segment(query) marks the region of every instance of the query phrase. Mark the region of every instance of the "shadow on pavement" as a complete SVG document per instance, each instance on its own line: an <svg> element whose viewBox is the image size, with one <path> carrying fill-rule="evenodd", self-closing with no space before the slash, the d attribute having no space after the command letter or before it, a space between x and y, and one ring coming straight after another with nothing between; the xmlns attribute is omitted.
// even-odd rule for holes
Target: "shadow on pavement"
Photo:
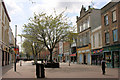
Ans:
<svg viewBox="0 0 120 80"><path fill-rule="evenodd" d="M3 75L11 69L13 68L13 63L2 67L2 75Z"/></svg>

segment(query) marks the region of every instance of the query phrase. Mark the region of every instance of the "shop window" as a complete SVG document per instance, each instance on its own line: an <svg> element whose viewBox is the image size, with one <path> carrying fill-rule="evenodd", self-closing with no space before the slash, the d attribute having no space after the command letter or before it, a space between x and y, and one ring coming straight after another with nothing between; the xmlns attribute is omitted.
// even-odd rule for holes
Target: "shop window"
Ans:
<svg viewBox="0 0 120 80"><path fill-rule="evenodd" d="M104 17L104 24L106 25L110 24L108 22L108 15L107 15L105 16Z"/></svg>
<svg viewBox="0 0 120 80"><path fill-rule="evenodd" d="M108 43L109 43L110 39L109 41L109 33L107 33L109 32L105 33L105 42Z"/></svg>
<svg viewBox="0 0 120 80"><path fill-rule="evenodd" d="M113 11L112 14L112 20L114 23L117 19L116 18L116 11Z"/></svg>
<svg viewBox="0 0 120 80"><path fill-rule="evenodd" d="M111 53L106 53L106 59L107 63L111 63L111 58L112 60Z"/></svg>
<svg viewBox="0 0 120 80"><path fill-rule="evenodd" d="M117 29L116 29L114 30L113 31L113 40L114 42L119 40L118 39Z"/></svg>

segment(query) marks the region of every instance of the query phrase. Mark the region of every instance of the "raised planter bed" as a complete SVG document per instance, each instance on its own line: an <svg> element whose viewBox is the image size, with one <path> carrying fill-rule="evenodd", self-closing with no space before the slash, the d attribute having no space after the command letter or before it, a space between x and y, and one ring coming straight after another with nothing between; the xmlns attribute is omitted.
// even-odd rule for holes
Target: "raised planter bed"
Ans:
<svg viewBox="0 0 120 80"><path fill-rule="evenodd" d="M45 63L45 68L59 68L59 66L60 68L59 63L47 63L46 65Z"/></svg>

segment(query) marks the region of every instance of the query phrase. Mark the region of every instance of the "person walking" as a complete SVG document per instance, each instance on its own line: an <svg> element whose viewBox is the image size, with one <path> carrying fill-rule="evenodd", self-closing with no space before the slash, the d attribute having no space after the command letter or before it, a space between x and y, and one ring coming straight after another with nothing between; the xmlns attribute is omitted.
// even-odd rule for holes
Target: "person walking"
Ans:
<svg viewBox="0 0 120 80"><path fill-rule="evenodd" d="M105 74L105 67L106 61L105 63L105 58L103 58L101 62L102 66L102 71L104 76Z"/></svg>

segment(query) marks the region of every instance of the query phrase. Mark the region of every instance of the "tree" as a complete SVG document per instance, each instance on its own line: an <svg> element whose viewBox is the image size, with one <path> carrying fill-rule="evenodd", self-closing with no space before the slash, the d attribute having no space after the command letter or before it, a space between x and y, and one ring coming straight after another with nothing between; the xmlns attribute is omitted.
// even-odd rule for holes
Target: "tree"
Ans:
<svg viewBox="0 0 120 80"><path fill-rule="evenodd" d="M37 15L38 14L34 14L34 17L29 19L30 21L29 23L24 25L24 33L26 33L22 35L25 37L31 39L37 42L38 43L44 44L45 47L49 50L50 54L50 62L52 62L52 54L53 50L58 42L66 40L68 36L71 31L70 32L71 25L70 27L71 23L68 22L68 19L65 15L64 17L64 12L66 11L64 11L61 13L57 15L56 12L57 11L54 11L55 15L54 16L52 15L48 15L45 13L41 13Z"/></svg>
<svg viewBox="0 0 120 80"><path fill-rule="evenodd" d="M37 63L37 58L39 52L40 54L40 51L42 51L44 47L44 46L38 43L34 43L33 41L26 39L25 39L23 43L23 47L27 57L28 57L32 54L33 54L34 62L35 63Z"/></svg>

